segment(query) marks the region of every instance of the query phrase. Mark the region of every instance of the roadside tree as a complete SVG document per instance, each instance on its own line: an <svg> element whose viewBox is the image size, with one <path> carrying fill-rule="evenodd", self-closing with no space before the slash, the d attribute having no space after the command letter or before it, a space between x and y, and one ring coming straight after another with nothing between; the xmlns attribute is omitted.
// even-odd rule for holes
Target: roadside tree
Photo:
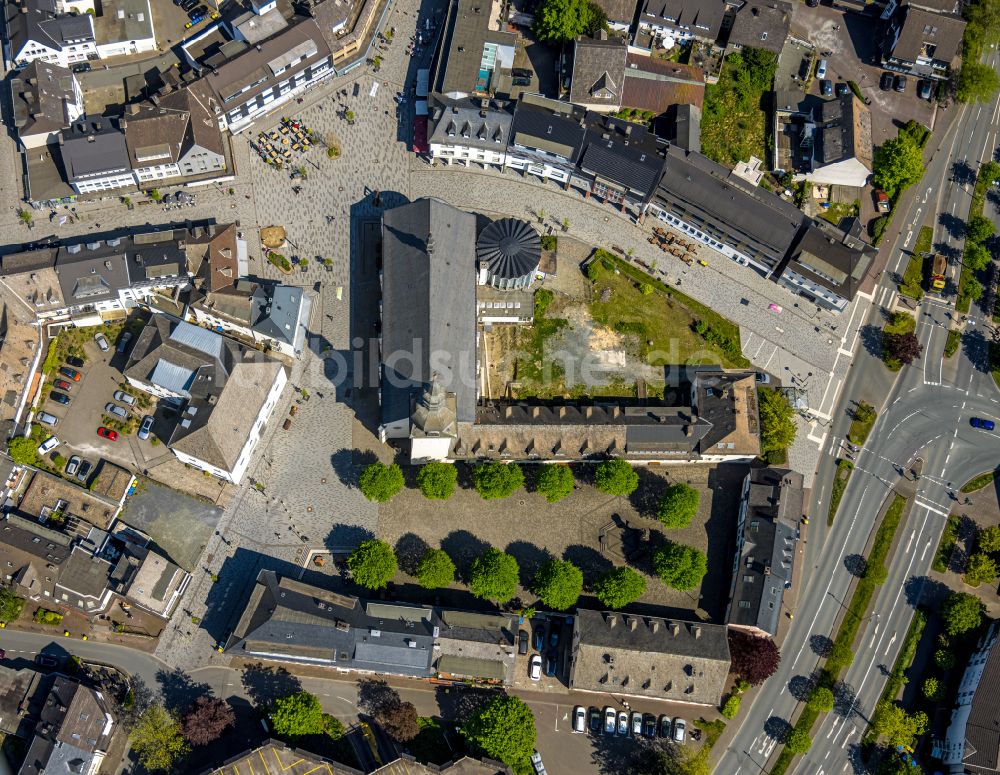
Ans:
<svg viewBox="0 0 1000 775"><path fill-rule="evenodd" d="M806 730L800 729L793 729L789 734L785 742L785 746L791 754L799 755L807 753L811 749L812 743L812 739Z"/></svg>
<svg viewBox="0 0 1000 775"><path fill-rule="evenodd" d="M977 539L977 546L979 551L991 554L993 553L1000 552L1000 527L996 526L992 526L981 530L978 534Z"/></svg>
<svg viewBox="0 0 1000 775"><path fill-rule="evenodd" d="M886 140L875 152L873 161L874 173L874 182L892 198L900 192L920 179L924 170L922 150L912 136L902 132L897 137Z"/></svg>
<svg viewBox="0 0 1000 775"><path fill-rule="evenodd" d="M989 584L997 580L998 574L997 564L991 556L983 552L977 552L969 557L964 576L965 583L975 587L983 583Z"/></svg>
<svg viewBox="0 0 1000 775"><path fill-rule="evenodd" d="M751 685L761 685L776 671L780 663L780 653L774 642L769 638L754 635L738 630L730 629L728 633L729 646L731 658L731 672L737 675Z"/></svg>
<svg viewBox="0 0 1000 775"><path fill-rule="evenodd" d="M704 553L693 547L668 541L664 547L656 551L653 556L653 567L658 576L670 587L683 591L691 590L698 586L707 571L707 558Z"/></svg>
<svg viewBox="0 0 1000 775"><path fill-rule="evenodd" d="M660 501L658 509L658 517L662 524L667 528L679 529L688 527L697 513L700 497L699 491L685 483L675 483L669 487Z"/></svg>
<svg viewBox="0 0 1000 775"><path fill-rule="evenodd" d="M202 696L197 698L185 714L181 723L181 731L184 739L193 745L200 746L207 745L220 737L224 731L235 723L235 715L233 709L225 700L216 697Z"/></svg>
<svg viewBox="0 0 1000 775"><path fill-rule="evenodd" d="M923 734L926 730L928 722L927 716L922 712L909 714L894 702L882 700L878 703L871 721L871 726L876 735L885 738L889 745L893 747L904 747L911 746L915 737Z"/></svg>
<svg viewBox="0 0 1000 775"><path fill-rule="evenodd" d="M534 579L533 590L543 604L555 610L564 611L575 605L582 591L583 585L583 576L581 570L572 563L567 561L554 559L541 566L538 570Z"/></svg>
<svg viewBox="0 0 1000 775"><path fill-rule="evenodd" d="M638 474L628 462L619 458L605 461L598 465L595 471L595 487L606 494L616 496L627 496L634 492L638 486Z"/></svg>
<svg viewBox="0 0 1000 775"><path fill-rule="evenodd" d="M534 24L532 29L537 39L544 43L555 45L571 42L579 35L592 35L605 26L606 16L601 8L588 0L544 0L534 11Z"/></svg>
<svg viewBox="0 0 1000 775"><path fill-rule="evenodd" d="M429 499L444 500L450 498L455 489L457 481L457 468L452 464L436 461L432 461L422 466L419 470L416 477L419 488L425 497Z"/></svg>
<svg viewBox="0 0 1000 775"><path fill-rule="evenodd" d="M524 472L518 464L494 461L476 465L473 470L474 487L484 500L502 499L510 496L524 485Z"/></svg>
<svg viewBox="0 0 1000 775"><path fill-rule="evenodd" d="M495 548L491 548L473 562L470 573L469 588L476 597L504 604L515 596L519 580L519 567L515 558Z"/></svg>
<svg viewBox="0 0 1000 775"><path fill-rule="evenodd" d="M945 624L945 628L948 634L954 636L973 630L979 627L982 621L984 606L978 598L968 593L956 592L950 595L941 606L941 614Z"/></svg>
<svg viewBox="0 0 1000 775"><path fill-rule="evenodd" d="M140 763L147 771L154 772L175 771L175 763L189 752L189 748L182 735L179 722L161 705L153 703L139 717L130 737L130 744Z"/></svg>
<svg viewBox="0 0 1000 775"><path fill-rule="evenodd" d="M397 572L397 559L393 548L386 542L376 539L372 539L362 542L347 558L347 564L355 582L369 589L383 589Z"/></svg>
<svg viewBox="0 0 1000 775"><path fill-rule="evenodd" d="M326 727L322 707L317 697L307 691L300 691L275 700L270 709L269 716L273 730L277 735L292 741L302 736L324 733Z"/></svg>
<svg viewBox="0 0 1000 775"><path fill-rule="evenodd" d="M1000 78L992 67L975 61L968 61L963 63L958 78L956 96L959 101L967 103L977 102L981 103L990 101L1000 87Z"/></svg>
<svg viewBox="0 0 1000 775"><path fill-rule="evenodd" d="M429 548L419 562L416 570L416 574L421 586L426 589L431 589L447 587L455 581L456 568L455 564L444 550Z"/></svg>
<svg viewBox="0 0 1000 775"><path fill-rule="evenodd" d="M765 454L786 450L794 441L797 430L794 419L794 410L784 395L773 389L761 388L758 391L758 400L761 429L761 452Z"/></svg>
<svg viewBox="0 0 1000 775"><path fill-rule="evenodd" d="M562 464L545 464L540 467L538 471L535 485L538 492L544 496L549 503L558 502L572 493L574 486L574 480L572 471L568 465Z"/></svg>
<svg viewBox="0 0 1000 775"><path fill-rule="evenodd" d="M461 729L461 733L473 750L512 766L516 772L531 772L530 757L535 748L536 736L534 716L527 704L517 697L499 694L494 700L474 714Z"/></svg>

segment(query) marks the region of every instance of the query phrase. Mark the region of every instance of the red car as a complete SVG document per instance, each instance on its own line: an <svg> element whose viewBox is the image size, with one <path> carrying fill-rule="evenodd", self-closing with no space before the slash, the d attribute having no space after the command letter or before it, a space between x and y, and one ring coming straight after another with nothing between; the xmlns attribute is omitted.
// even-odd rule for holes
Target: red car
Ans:
<svg viewBox="0 0 1000 775"><path fill-rule="evenodd" d="M59 379L54 382L54 387L55 387L64 391L70 391L72 388L72 384L64 379Z"/></svg>
<svg viewBox="0 0 1000 775"><path fill-rule="evenodd" d="M112 441L117 441L119 437L119 433L115 431L102 426L98 428L97 433L100 437L105 438Z"/></svg>

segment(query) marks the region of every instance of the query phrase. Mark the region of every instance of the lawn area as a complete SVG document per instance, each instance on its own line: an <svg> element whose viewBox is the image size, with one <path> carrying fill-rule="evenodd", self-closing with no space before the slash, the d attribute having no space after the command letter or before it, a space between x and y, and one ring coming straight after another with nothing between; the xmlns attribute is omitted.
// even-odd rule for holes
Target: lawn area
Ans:
<svg viewBox="0 0 1000 775"><path fill-rule="evenodd" d="M958 539L958 532L961 518L954 514L949 516L933 561L932 566L935 571L942 573L946 572L950 558Z"/></svg>
<svg viewBox="0 0 1000 775"><path fill-rule="evenodd" d="M909 261L901 282L898 287L901 295L920 301L924 294L924 269L925 259L919 255L914 255Z"/></svg>
<svg viewBox="0 0 1000 775"><path fill-rule="evenodd" d="M884 328L884 334L897 335L911 333L915 332L916 321L913 315L906 312L898 311L891 314ZM884 337L882 359L886 366L892 371L899 371L902 367L902 363L897 359L891 356L884 346Z"/></svg>
<svg viewBox="0 0 1000 775"><path fill-rule="evenodd" d="M545 341L569 323L565 318L548 317L548 311L555 298L551 290L540 288L534 294L534 320L530 327L520 328L518 345L526 355L518 359L517 368L519 379L539 384L551 380L560 379L564 370L558 362L546 363L544 359Z"/></svg>
<svg viewBox="0 0 1000 775"><path fill-rule="evenodd" d="M914 247L913 252L917 254L923 254L931 252L933 240L933 228L929 226L922 226L920 230Z"/></svg>
<svg viewBox="0 0 1000 775"><path fill-rule="evenodd" d="M843 218L857 216L860 211L860 202L856 200L853 203L833 202L821 213L821 217L828 221L834 225L838 225Z"/></svg>
<svg viewBox="0 0 1000 775"><path fill-rule="evenodd" d="M996 471L988 472L979 475L971 479L961 488L961 492L966 493L970 493L975 492L993 483L1000 474L1000 470Z"/></svg>
<svg viewBox="0 0 1000 775"><path fill-rule="evenodd" d="M875 408L863 401L860 401L853 413L853 419L849 430L848 437L852 443L863 446L877 419L877 414Z"/></svg>
<svg viewBox="0 0 1000 775"><path fill-rule="evenodd" d="M702 152L711 159L731 167L739 161L748 161L751 155L767 159L766 136L766 113L762 105L764 94L771 89L776 68L776 57L773 53L747 47L742 52L729 54L723 64L718 83L706 86L701 131Z"/></svg>
<svg viewBox="0 0 1000 775"><path fill-rule="evenodd" d="M834 481L832 487L827 521L828 525L832 525L838 509L849 479L853 470L853 464L846 460L838 460Z"/></svg>
<svg viewBox="0 0 1000 775"><path fill-rule="evenodd" d="M958 351L961 341L962 335L960 331L956 330L949 330L944 350L944 357L949 358L954 356Z"/></svg>

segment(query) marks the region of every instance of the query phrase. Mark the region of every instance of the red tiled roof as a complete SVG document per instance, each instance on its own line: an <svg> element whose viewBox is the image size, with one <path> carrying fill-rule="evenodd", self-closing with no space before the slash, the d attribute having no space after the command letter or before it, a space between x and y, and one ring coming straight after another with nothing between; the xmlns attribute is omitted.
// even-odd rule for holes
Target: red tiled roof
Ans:
<svg viewBox="0 0 1000 775"><path fill-rule="evenodd" d="M671 104L691 104L701 108L704 100L704 76L699 68L629 53L626 63L622 100L623 106L652 112L656 114L663 113Z"/></svg>

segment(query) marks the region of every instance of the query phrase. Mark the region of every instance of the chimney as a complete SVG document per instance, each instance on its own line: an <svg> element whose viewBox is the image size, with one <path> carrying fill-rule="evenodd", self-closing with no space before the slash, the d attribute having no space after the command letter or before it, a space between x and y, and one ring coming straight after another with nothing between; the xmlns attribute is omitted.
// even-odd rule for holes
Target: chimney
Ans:
<svg viewBox="0 0 1000 775"><path fill-rule="evenodd" d="M122 118L123 119L119 119L119 128L124 131L127 127L127 123L126 119Z"/></svg>
<svg viewBox="0 0 1000 775"><path fill-rule="evenodd" d="M650 628L653 633L657 633L659 629L660 623L658 619L652 619L650 622Z"/></svg>
<svg viewBox="0 0 1000 775"><path fill-rule="evenodd" d="M629 630L633 632L637 630L637 617L634 616L629 618L628 622L629 626Z"/></svg>
<svg viewBox="0 0 1000 775"><path fill-rule="evenodd" d="M700 626L694 624L691 629L693 635L695 639L700 639L702 630Z"/></svg>
<svg viewBox="0 0 1000 775"><path fill-rule="evenodd" d="M614 629L617 623L617 617L613 614L607 614L607 621L609 628Z"/></svg>

